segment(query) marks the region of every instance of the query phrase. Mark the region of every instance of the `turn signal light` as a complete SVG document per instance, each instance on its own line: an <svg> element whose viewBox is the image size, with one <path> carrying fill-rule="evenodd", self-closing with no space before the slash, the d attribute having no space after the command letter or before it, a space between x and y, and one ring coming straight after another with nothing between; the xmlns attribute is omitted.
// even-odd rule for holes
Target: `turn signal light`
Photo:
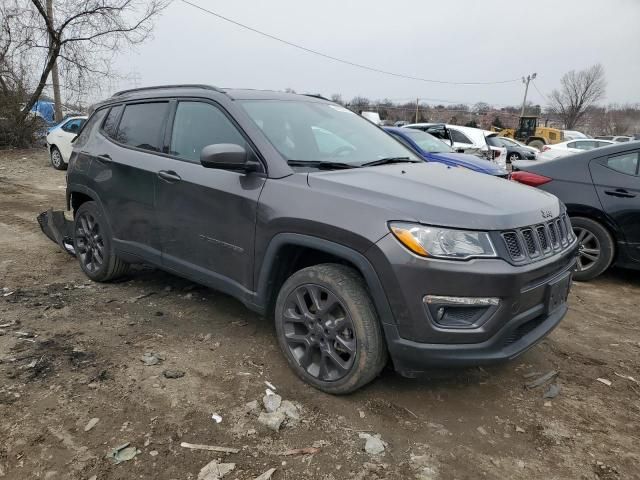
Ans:
<svg viewBox="0 0 640 480"><path fill-rule="evenodd" d="M530 186L537 187L552 181L552 178L541 175L535 173L523 171L517 171L511 173L511 180Z"/></svg>

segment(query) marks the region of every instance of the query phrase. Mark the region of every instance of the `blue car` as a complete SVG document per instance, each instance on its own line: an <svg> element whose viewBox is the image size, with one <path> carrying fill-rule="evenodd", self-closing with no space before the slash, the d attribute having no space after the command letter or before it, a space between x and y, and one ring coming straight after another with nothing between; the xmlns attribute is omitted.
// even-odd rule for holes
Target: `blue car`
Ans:
<svg viewBox="0 0 640 480"><path fill-rule="evenodd" d="M470 154L461 153L457 153L450 147L442 141L428 133L420 130L407 128L383 127L383 129L428 162L433 162L442 163L454 167L463 167L474 171L499 177L508 178L508 172L500 166L492 162L480 158Z"/></svg>

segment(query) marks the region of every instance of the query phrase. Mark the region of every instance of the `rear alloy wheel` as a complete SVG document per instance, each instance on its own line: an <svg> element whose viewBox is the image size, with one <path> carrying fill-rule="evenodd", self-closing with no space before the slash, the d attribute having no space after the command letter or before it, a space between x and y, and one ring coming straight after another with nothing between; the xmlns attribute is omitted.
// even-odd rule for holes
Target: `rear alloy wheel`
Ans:
<svg viewBox="0 0 640 480"><path fill-rule="evenodd" d="M351 268L335 264L324 264L303 269L293 274L284 284L278 296L275 309L276 329L280 346L290 365L298 376L313 386L328 393L343 394L352 392L374 379L386 363L387 354L380 325L371 299L360 276Z"/></svg>
<svg viewBox="0 0 640 480"><path fill-rule="evenodd" d="M74 228L74 248L82 270L90 279L100 282L105 282L124 275L129 270L129 265L118 257L112 249L110 227L98 205L93 200L82 204L75 213Z"/></svg>
<svg viewBox="0 0 640 480"><path fill-rule="evenodd" d="M612 262L614 254L614 242L609 232L599 223L590 219L582 217L573 217L571 219L573 230L579 244L579 247L576 270L574 278L579 281L587 281L596 277L605 271Z"/></svg>
<svg viewBox="0 0 640 480"><path fill-rule="evenodd" d="M64 161L61 153L57 147L53 146L51 149L50 154L51 164L55 169L60 170L66 170L67 165Z"/></svg>

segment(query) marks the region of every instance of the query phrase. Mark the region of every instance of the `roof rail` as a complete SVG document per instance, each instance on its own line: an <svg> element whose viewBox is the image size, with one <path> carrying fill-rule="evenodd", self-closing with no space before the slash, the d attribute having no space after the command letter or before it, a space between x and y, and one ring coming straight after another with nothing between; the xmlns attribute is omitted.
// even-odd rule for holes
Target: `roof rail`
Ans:
<svg viewBox="0 0 640 480"><path fill-rule="evenodd" d="M314 94L306 93L302 95L304 96L311 97L311 98L315 98L327 101L331 101L331 100L319 94Z"/></svg>
<svg viewBox="0 0 640 480"><path fill-rule="evenodd" d="M177 84L173 85L162 85L136 88L119 91L113 94L112 97L120 96L128 93L144 91L149 90L168 89L177 88L198 88L212 90L221 93L225 93L224 91L216 87L210 85L200 84Z"/></svg>

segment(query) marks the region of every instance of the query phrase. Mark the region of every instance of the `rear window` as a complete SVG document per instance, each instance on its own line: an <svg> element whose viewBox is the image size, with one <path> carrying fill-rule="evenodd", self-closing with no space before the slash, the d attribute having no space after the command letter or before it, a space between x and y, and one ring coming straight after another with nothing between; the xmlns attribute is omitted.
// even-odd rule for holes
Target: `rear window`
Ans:
<svg viewBox="0 0 640 480"><path fill-rule="evenodd" d="M462 133L458 131L453 129L449 129L451 137L454 142L467 144L471 144L473 143L467 136Z"/></svg>
<svg viewBox="0 0 640 480"><path fill-rule="evenodd" d="M103 130L108 136L115 139L116 135L117 122L119 118L121 112L123 108L123 105L118 105L111 108L104 123Z"/></svg>
<svg viewBox="0 0 640 480"><path fill-rule="evenodd" d="M79 147L83 147L87 142L90 137L92 137L97 128L101 123L107 111L106 109L101 109L94 112L87 122L83 127L79 135L74 143L74 146Z"/></svg>
<svg viewBox="0 0 640 480"><path fill-rule="evenodd" d="M168 102L133 104L126 106L119 124L115 139L120 142L130 146L146 150L157 152L161 151L164 131L165 120L168 107Z"/></svg>
<svg viewBox="0 0 640 480"><path fill-rule="evenodd" d="M633 152L609 157L606 161L607 166L612 169L619 172L630 175L636 175L638 171L638 152Z"/></svg>

